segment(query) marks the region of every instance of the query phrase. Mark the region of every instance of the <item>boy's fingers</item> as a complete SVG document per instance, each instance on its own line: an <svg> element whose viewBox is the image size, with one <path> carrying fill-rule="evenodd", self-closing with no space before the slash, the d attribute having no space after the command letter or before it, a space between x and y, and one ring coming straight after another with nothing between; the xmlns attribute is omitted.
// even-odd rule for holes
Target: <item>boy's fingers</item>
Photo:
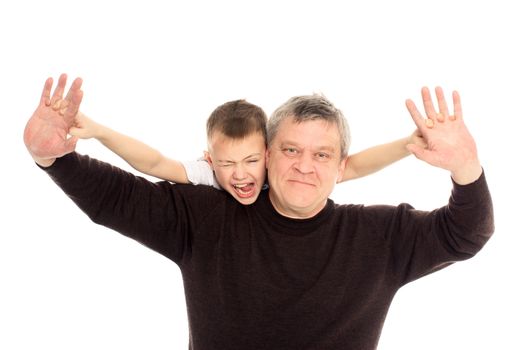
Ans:
<svg viewBox="0 0 525 350"><path fill-rule="evenodd" d="M66 100L59 100L53 107L54 110L59 112L60 115L64 116L70 103Z"/></svg>
<svg viewBox="0 0 525 350"><path fill-rule="evenodd" d="M408 144L406 147L408 151L412 153L415 157L427 163L432 165L436 164L436 162L435 155L430 151L418 145L414 144Z"/></svg>
<svg viewBox="0 0 525 350"><path fill-rule="evenodd" d="M59 100L54 101L51 107L52 107L52 109L56 111L60 109L61 107L62 101L64 100L60 99L57 99Z"/></svg>
<svg viewBox="0 0 525 350"><path fill-rule="evenodd" d="M412 153L417 158L422 160L423 154L425 150L421 147L415 144L408 144L406 147L408 151Z"/></svg>

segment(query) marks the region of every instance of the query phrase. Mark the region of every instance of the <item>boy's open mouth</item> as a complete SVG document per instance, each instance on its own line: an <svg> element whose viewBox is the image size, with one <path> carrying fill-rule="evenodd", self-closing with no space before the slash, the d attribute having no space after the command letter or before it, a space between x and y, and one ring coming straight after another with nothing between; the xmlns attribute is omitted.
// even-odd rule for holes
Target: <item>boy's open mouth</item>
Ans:
<svg viewBox="0 0 525 350"><path fill-rule="evenodd" d="M239 197L244 198L248 198L255 194L255 184L253 183L248 183L246 184L236 184L232 185L235 191Z"/></svg>

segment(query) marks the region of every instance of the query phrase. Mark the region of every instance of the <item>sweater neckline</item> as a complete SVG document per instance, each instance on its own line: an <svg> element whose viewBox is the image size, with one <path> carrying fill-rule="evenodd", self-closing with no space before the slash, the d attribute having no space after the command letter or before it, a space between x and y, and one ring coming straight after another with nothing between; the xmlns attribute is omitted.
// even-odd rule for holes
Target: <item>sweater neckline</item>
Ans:
<svg viewBox="0 0 525 350"><path fill-rule="evenodd" d="M261 213L265 217L268 224L274 228L282 230L285 229L284 233L294 235L302 235L310 233L314 229L318 229L320 225L324 223L332 214L335 206L333 200L329 199L323 209L313 217L303 219L286 217L278 212L271 203L269 196L269 190L265 190L260 193L259 199L257 202L257 211Z"/></svg>

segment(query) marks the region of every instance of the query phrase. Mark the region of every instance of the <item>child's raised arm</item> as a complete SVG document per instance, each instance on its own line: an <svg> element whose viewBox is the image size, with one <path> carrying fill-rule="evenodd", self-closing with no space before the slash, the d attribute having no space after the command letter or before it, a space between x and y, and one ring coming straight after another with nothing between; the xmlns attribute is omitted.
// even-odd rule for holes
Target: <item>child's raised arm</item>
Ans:
<svg viewBox="0 0 525 350"><path fill-rule="evenodd" d="M76 126L69 129L69 133L73 136L84 139L95 138L105 146L123 159L135 169L145 174L177 183L189 183L185 168L181 162L166 157L155 149L135 139L111 129L92 120L79 111L76 117Z"/></svg>
<svg viewBox="0 0 525 350"><path fill-rule="evenodd" d="M410 136L388 143L372 147L348 156L344 172L342 181L350 180L369 175L382 169L397 161L398 161L411 154L406 148L407 143L408 144L414 143L426 148L426 144L418 130L415 130Z"/></svg>

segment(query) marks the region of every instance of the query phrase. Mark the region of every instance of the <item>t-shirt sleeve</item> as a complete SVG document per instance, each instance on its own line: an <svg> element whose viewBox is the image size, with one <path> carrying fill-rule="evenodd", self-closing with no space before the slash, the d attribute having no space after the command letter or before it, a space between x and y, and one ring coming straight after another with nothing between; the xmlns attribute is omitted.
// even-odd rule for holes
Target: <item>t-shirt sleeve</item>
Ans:
<svg viewBox="0 0 525 350"><path fill-rule="evenodd" d="M188 179L192 184L197 185L205 185L212 186L217 189L221 189L220 185L217 182L213 170L207 161L203 159L191 161L183 161L182 163L186 171Z"/></svg>

